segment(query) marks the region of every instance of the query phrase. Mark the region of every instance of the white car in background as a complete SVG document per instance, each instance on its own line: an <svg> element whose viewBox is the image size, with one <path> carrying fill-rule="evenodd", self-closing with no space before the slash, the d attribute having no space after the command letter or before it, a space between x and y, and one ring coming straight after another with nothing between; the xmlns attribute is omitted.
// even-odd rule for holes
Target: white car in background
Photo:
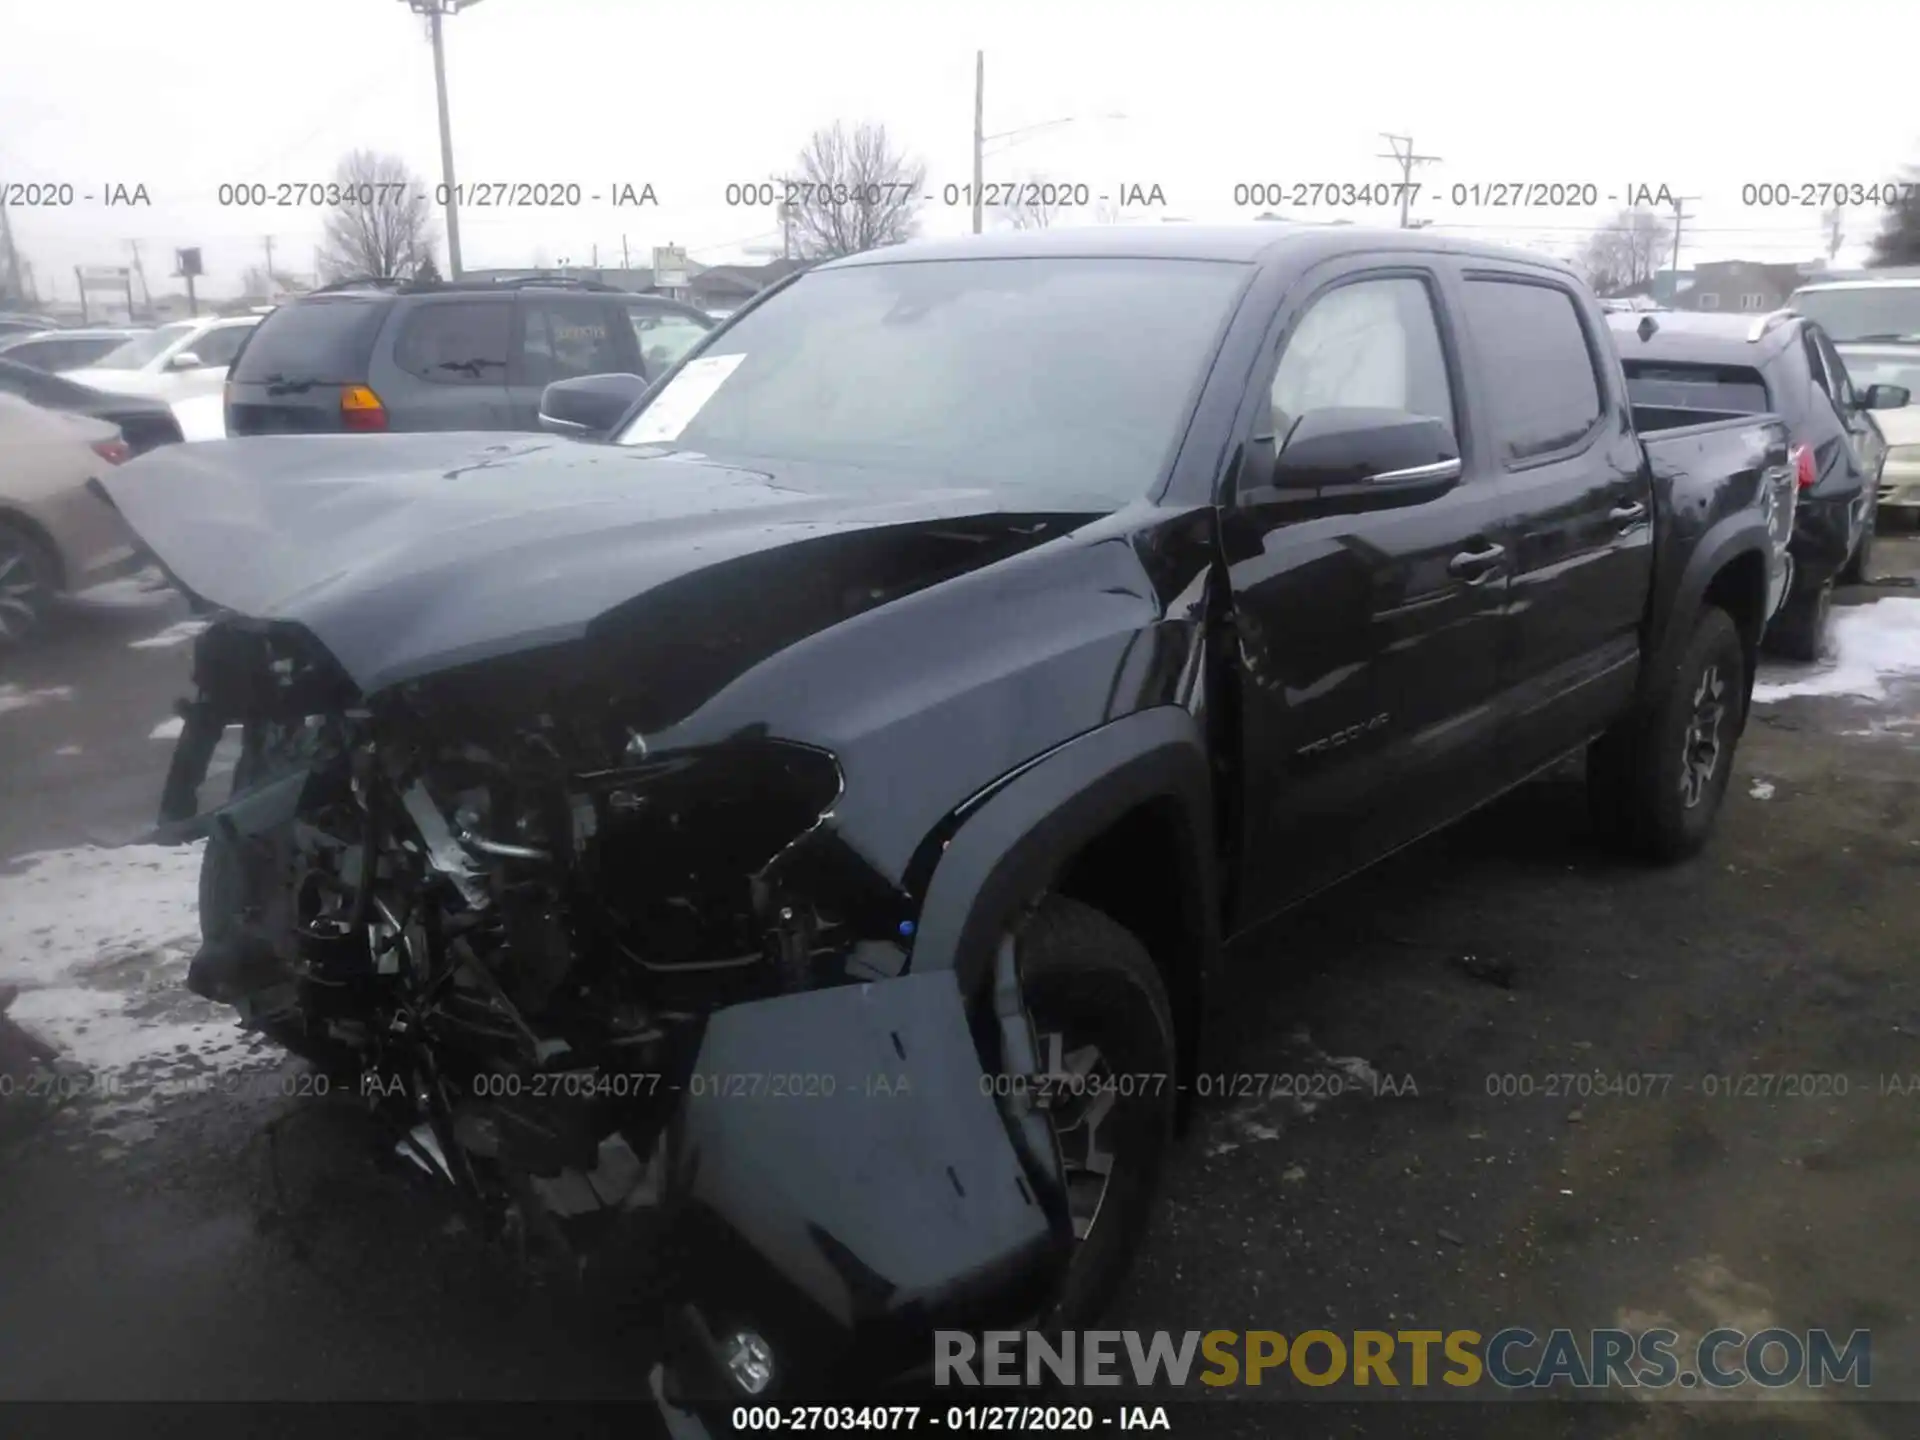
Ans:
<svg viewBox="0 0 1920 1440"><path fill-rule="evenodd" d="M111 393L148 396L174 403L204 395L221 393L228 367L248 332L262 317L252 314L220 318L213 317L168 323L132 339L87 366L61 371L62 377Z"/></svg>
<svg viewBox="0 0 1920 1440"><path fill-rule="evenodd" d="M1901 409L1874 412L1873 419L1888 446L1878 492L1878 506L1913 519L1920 518L1920 277L1903 275L1871 279L1814 283L1798 288L1788 300L1790 309L1819 321L1833 342L1857 391L1875 382L1906 387L1913 400Z"/></svg>

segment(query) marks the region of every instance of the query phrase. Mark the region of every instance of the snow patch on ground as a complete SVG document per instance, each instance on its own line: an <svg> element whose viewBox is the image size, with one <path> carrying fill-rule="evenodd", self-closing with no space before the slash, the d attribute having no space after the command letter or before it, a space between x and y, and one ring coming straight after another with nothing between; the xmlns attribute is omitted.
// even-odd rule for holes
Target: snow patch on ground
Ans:
<svg viewBox="0 0 1920 1440"><path fill-rule="evenodd" d="M128 648L145 649L167 648L185 643L202 633L207 627L207 622L198 620L184 620L169 626L153 635L129 643Z"/></svg>
<svg viewBox="0 0 1920 1440"><path fill-rule="evenodd" d="M71 699L73 694L72 686L55 686L29 690L12 683L0 683L0 713L29 708L53 700Z"/></svg>
<svg viewBox="0 0 1920 1440"><path fill-rule="evenodd" d="M61 1052L61 1064L77 1071L69 1092L93 1097L111 1113L147 1110L161 1093L208 1083L216 1074L276 1065L280 1058L258 1038L240 1029L231 1010L205 1001L184 988L189 962L198 945L197 890L201 845L90 847L32 853L0 865L0 984L20 987L9 1018Z"/></svg>
<svg viewBox="0 0 1920 1440"><path fill-rule="evenodd" d="M1772 703L1795 696L1840 695L1880 700L1888 697L1888 681L1894 677L1920 675L1920 599L1889 597L1859 606L1834 609L1828 635L1829 654L1814 666L1800 667L1770 664L1763 666L1752 695L1755 704Z"/></svg>
<svg viewBox="0 0 1920 1440"><path fill-rule="evenodd" d="M156 567L148 566L134 575L101 583L73 593L67 597L68 603L82 608L129 609L155 608L171 601L175 596L163 573Z"/></svg>
<svg viewBox="0 0 1920 1440"><path fill-rule="evenodd" d="M1749 793L1752 799L1767 800L1772 798L1775 792L1775 787L1770 781L1755 779L1752 784Z"/></svg>
<svg viewBox="0 0 1920 1440"><path fill-rule="evenodd" d="M184 731L184 719L177 716L155 726L149 735L149 739L156 740L177 739Z"/></svg>

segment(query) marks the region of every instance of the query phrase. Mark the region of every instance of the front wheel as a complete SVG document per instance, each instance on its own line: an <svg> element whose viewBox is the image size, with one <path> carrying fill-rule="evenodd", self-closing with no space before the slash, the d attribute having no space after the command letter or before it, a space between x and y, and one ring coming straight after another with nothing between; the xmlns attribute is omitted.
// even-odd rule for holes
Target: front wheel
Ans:
<svg viewBox="0 0 1920 1440"><path fill-rule="evenodd" d="M1167 993L1155 963L1139 939L1105 913L1057 895L1044 901L1015 938L1021 991L1034 1027L1041 1073L1035 1092L1054 1133L1065 1176L1076 1245L1049 1325L1072 1330L1091 1320L1110 1303L1144 1231L1160 1167L1172 1135L1177 1085L1175 1031Z"/></svg>
<svg viewBox="0 0 1920 1440"><path fill-rule="evenodd" d="M1588 795L1595 822L1606 838L1655 861L1670 862L1698 852L1710 834L1731 775L1735 750L1747 716L1746 656L1732 618L1716 607L1702 614L1677 663L1631 717L1589 748Z"/></svg>
<svg viewBox="0 0 1920 1440"><path fill-rule="evenodd" d="M41 628L57 587L58 567L52 555L34 536L13 525L0 523L0 653L22 645Z"/></svg>

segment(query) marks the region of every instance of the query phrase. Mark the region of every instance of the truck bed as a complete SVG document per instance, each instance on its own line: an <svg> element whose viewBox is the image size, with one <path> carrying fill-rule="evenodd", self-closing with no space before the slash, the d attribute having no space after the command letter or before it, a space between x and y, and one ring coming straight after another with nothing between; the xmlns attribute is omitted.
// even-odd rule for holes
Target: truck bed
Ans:
<svg viewBox="0 0 1920 1440"><path fill-rule="evenodd" d="M1769 524L1772 551L1769 564L1767 613L1770 618L1784 598L1792 575L1786 549L1791 538L1798 491L1789 454L1787 423L1775 414L1734 413L1685 407L1633 405L1633 420L1649 460L1657 490L1664 493L1661 509L1698 534L1721 516L1689 513L1688 496L1714 493L1714 482L1731 475L1737 483L1720 493L1725 504L1737 507L1761 503L1766 492L1772 491ZM1656 604L1665 602L1678 578L1679 555L1657 541L1655 568Z"/></svg>

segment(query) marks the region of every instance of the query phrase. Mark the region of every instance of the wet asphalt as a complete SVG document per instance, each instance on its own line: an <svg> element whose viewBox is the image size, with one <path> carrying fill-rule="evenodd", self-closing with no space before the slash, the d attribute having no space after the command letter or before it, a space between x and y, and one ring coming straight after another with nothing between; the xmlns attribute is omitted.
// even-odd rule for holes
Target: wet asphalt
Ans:
<svg viewBox="0 0 1920 1440"><path fill-rule="evenodd" d="M1715 841L1698 860L1657 872L1606 857L1588 834L1576 776L1553 775L1314 903L1278 927L1247 974L1222 1063L1237 1075L1328 1077L1307 1106L1263 1078L1203 1104L1170 1163L1155 1226L1111 1323L1150 1329L1500 1329L1632 1325L1871 1328L1878 1395L1920 1400L1919 1093L1885 1093L1885 1078L1920 1073L1920 680L1873 700L1799 697L1755 710ZM639 1400L646 1386L621 1327L580 1315L465 1233L405 1175L379 1163L354 1108L299 1095L269 1066L236 1092L177 1096L130 1117L76 1098L51 1109L0 1106L0 1400ZM0 684L41 698L0 714L0 866L24 853L129 837L150 820L170 746L149 736L186 685L186 646L136 646L185 616L175 601L69 613L40 648L6 663ZM1262 1405L1246 1391L1204 1416L1177 1414L1174 1433L1660 1437L1690 1433L1891 1437L1920 1433L1920 1406L1843 1404L1805 1393L1761 1407L1669 1395L1646 1404ZM1893 582L1845 598L1920 598L1920 540L1883 541L1876 570ZM1545 1076L1668 1076L1636 1095L1575 1093ZM1827 1075L1816 1094L1736 1093L1741 1075Z"/></svg>

